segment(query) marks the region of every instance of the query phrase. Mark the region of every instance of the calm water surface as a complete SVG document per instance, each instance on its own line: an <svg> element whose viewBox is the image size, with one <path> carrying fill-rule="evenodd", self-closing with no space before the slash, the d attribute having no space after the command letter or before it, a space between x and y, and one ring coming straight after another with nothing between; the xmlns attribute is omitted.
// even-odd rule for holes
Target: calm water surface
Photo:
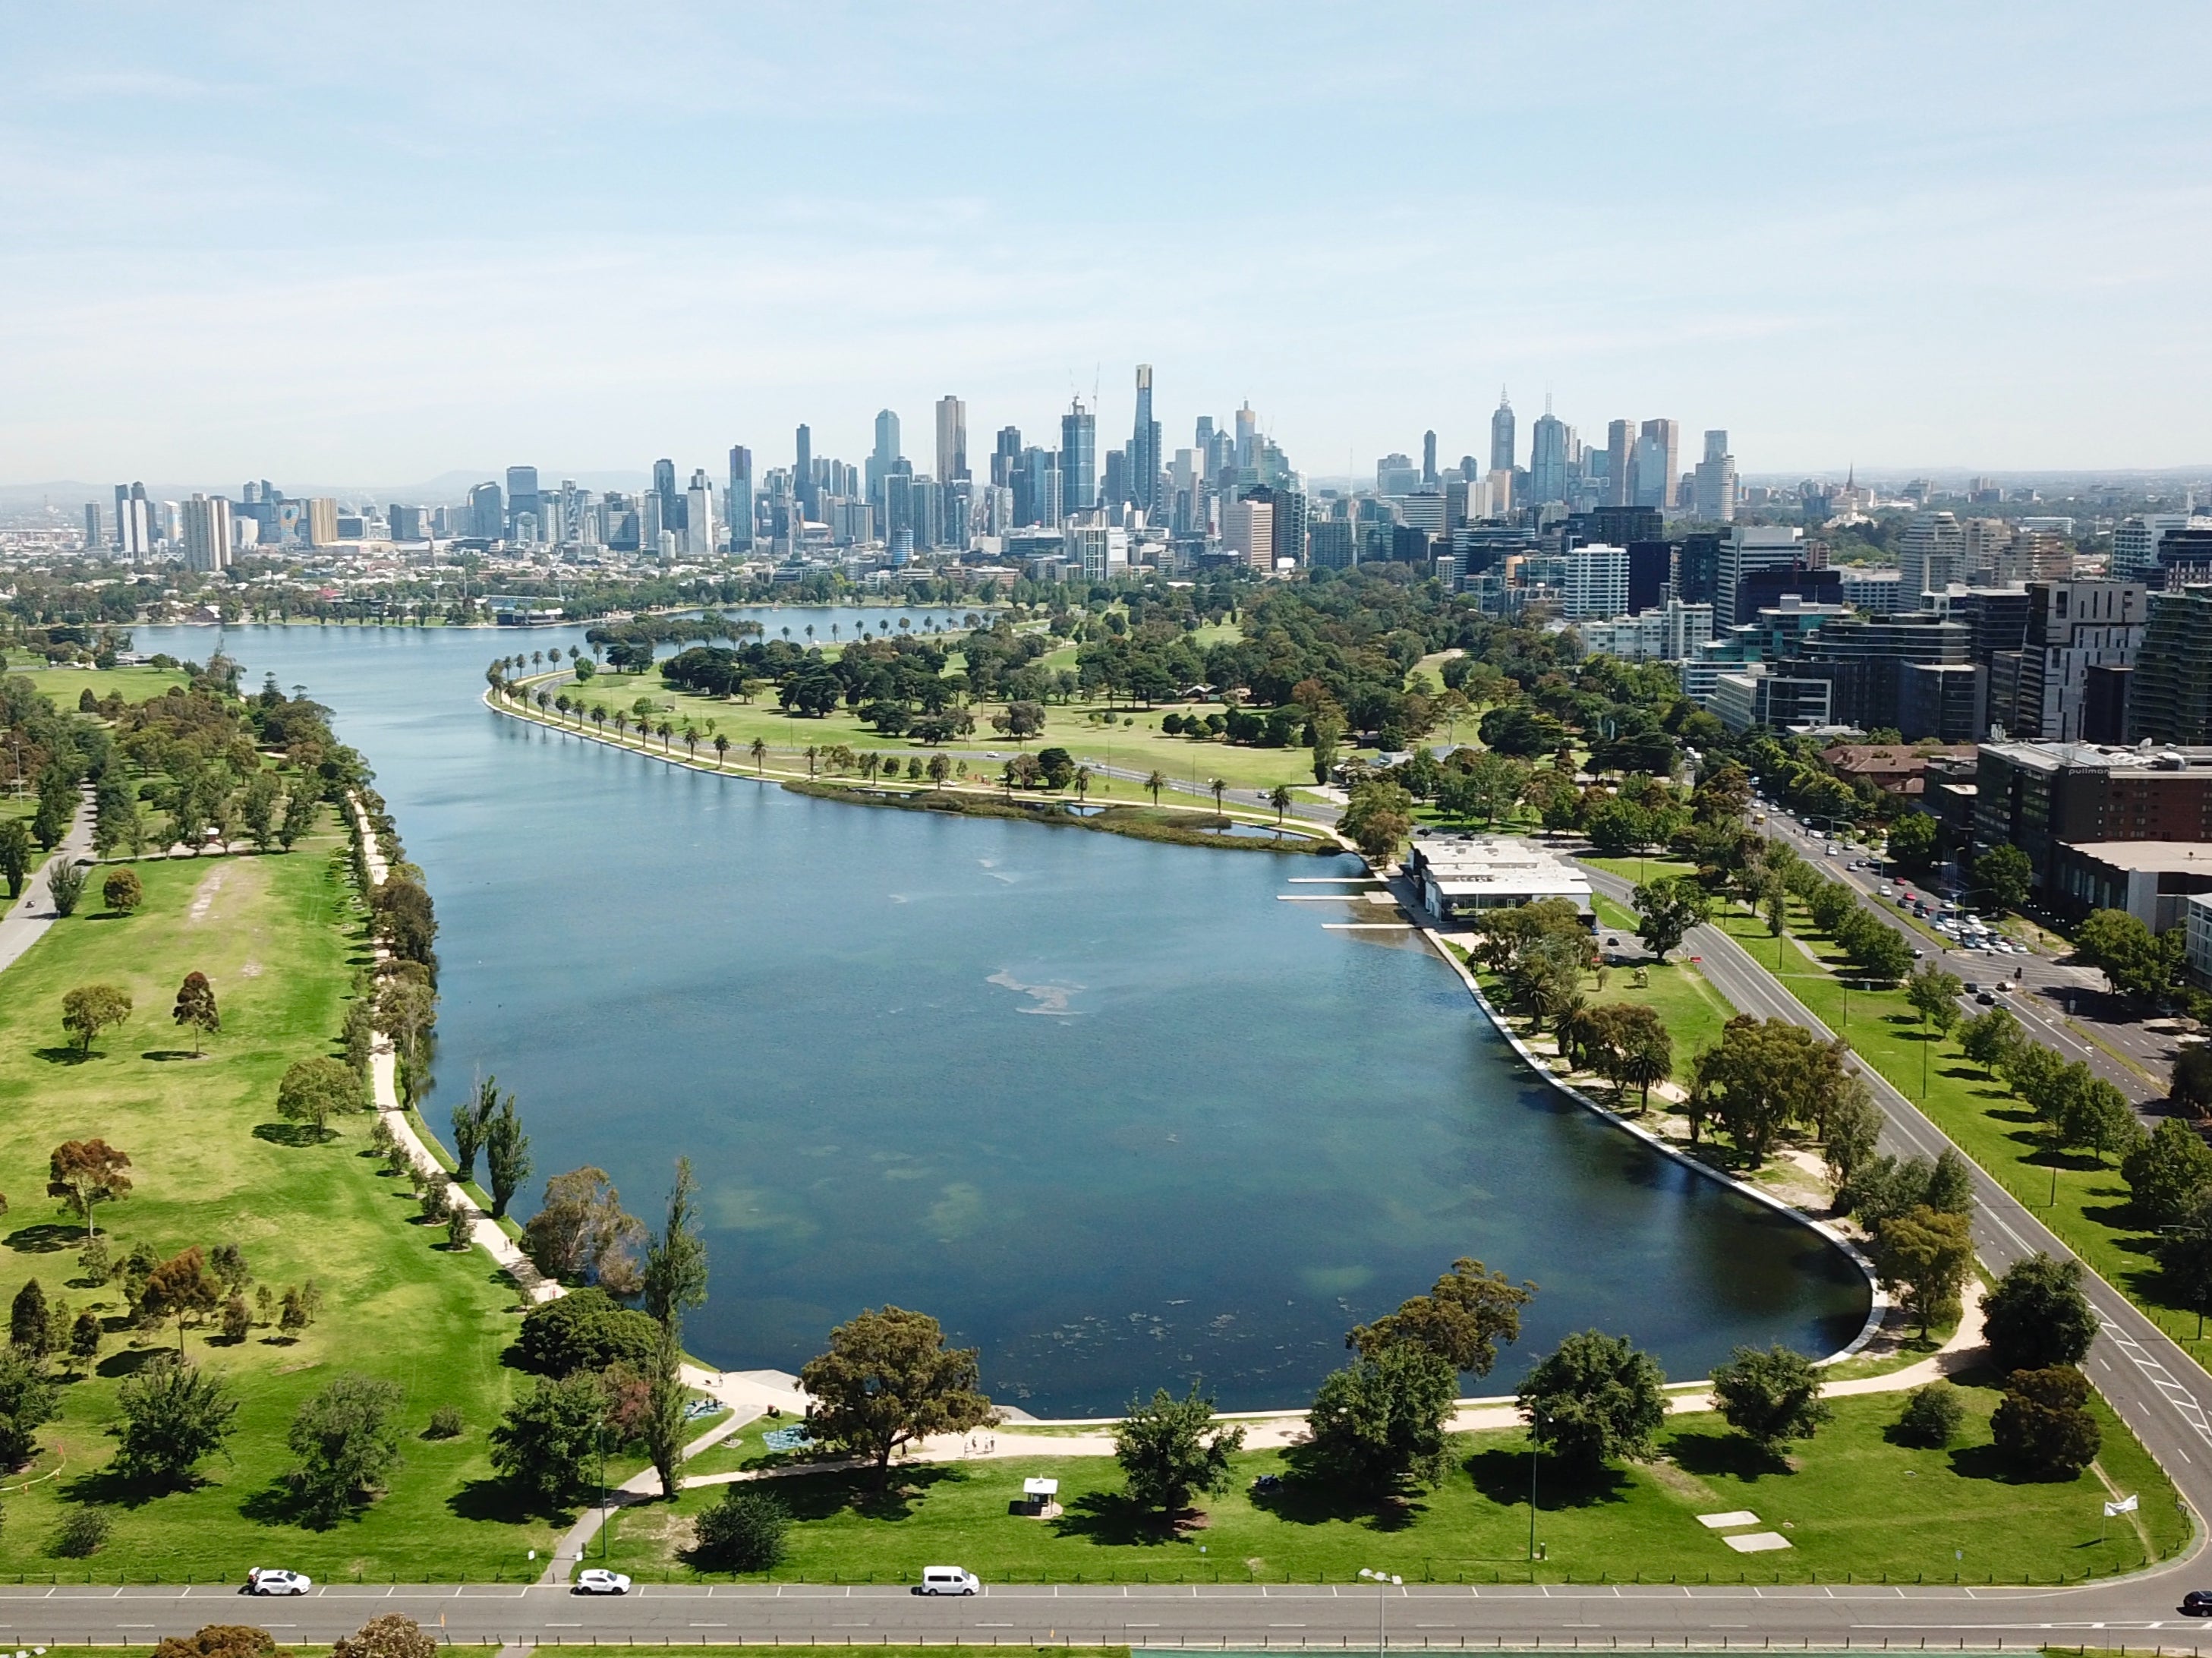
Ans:
<svg viewBox="0 0 2212 1658"><path fill-rule="evenodd" d="M1856 1332L1868 1299L1857 1272L1810 1233L1659 1158L1532 1082L1443 965L1410 943L1322 930L1341 905L1278 902L1290 876L1345 872L1356 864L1156 846L1108 835L846 806L672 768L491 714L476 701L493 656L580 641L580 633L241 628L226 640L250 677L307 684L368 759L440 908L442 1007L436 1122L480 1070L517 1091L532 1135L538 1177L588 1163L610 1171L635 1211L654 1219L676 1156L690 1155L703 1181L714 1274L710 1304L686 1327L694 1350L731 1368L797 1368L840 1318L885 1301L929 1310L981 1355L986 1388L1039 1415L1112 1412L1136 1394L1201 1374L1226 1406L1297 1405L1343 1356L1343 1331L1417 1291L1462 1253L1540 1284L1523 1337L1486 1390L1500 1388L1564 1333L1592 1326L1630 1334L1687 1378L1747 1340L1828 1351ZM139 647L204 659L212 630L137 629ZM859 613L787 610L771 624L826 628Z"/></svg>

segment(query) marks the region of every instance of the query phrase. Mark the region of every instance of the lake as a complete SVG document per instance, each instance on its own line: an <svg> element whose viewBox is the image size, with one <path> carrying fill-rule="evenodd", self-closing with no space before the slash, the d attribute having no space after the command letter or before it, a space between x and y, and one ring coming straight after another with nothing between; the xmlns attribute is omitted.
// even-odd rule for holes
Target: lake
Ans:
<svg viewBox="0 0 2212 1658"><path fill-rule="evenodd" d="M1856 1333L1869 1301L1857 1270L1808 1230L1657 1156L1534 1081L1488 1026L1454 975L1407 935L1324 931L1346 905L1279 902L1291 877L1355 872L1357 861L1176 847L1068 829L855 807L672 767L491 714L477 700L494 656L581 642L581 632L244 627L223 638L248 677L307 685L366 756L438 903L442 993L434 1125L482 1072L517 1093L542 1179L583 1163L607 1170L633 1211L656 1225L676 1157L691 1157L702 1186L713 1272L710 1303L686 1323L689 1345L724 1367L796 1369L856 1309L890 1303L928 1311L981 1357L992 1395L1042 1417L1116 1412L1136 1394L1201 1376L1224 1407L1297 1406L1344 1357L1344 1331L1418 1292L1462 1254L1540 1285L1520 1342L1479 1391L1500 1392L1560 1335L1590 1326L1630 1335L1687 1379L1747 1341L1828 1352ZM137 629L137 648L204 659L213 629ZM769 629L880 621L901 611L784 608Z"/></svg>

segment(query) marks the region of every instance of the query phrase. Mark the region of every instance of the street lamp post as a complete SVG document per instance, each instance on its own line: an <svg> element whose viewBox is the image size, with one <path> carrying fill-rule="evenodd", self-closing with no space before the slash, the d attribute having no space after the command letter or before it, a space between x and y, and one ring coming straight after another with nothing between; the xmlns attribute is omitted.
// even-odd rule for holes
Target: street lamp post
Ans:
<svg viewBox="0 0 2212 1658"><path fill-rule="evenodd" d="M1540 1434L1542 1424L1541 1412L1532 1414L1530 1430L1531 1467L1530 1479L1530 1513L1528 1557L1532 1565L1536 1557L1537 1479Z"/></svg>
<svg viewBox="0 0 2212 1658"><path fill-rule="evenodd" d="M1402 1577L1364 1568L1359 1570L1358 1577L1374 1581L1378 1589L1378 1658L1387 1651L1387 1594L1390 1588L1402 1586Z"/></svg>

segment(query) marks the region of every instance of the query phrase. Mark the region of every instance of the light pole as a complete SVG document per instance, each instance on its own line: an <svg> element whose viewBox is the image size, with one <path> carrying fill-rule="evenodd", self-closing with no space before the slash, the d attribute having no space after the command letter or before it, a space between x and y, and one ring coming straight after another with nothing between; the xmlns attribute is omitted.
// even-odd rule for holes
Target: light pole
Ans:
<svg viewBox="0 0 2212 1658"><path fill-rule="evenodd" d="M1528 1557L1533 1566L1536 1555L1537 1479L1542 1418L1540 1411L1532 1413L1530 1430L1531 1469L1530 1479L1530 1513Z"/></svg>
<svg viewBox="0 0 2212 1658"><path fill-rule="evenodd" d="M1363 1568L1358 1572L1359 1577L1374 1581L1378 1590L1378 1658L1387 1650L1387 1593L1391 1587L1402 1587L1402 1578L1382 1572Z"/></svg>

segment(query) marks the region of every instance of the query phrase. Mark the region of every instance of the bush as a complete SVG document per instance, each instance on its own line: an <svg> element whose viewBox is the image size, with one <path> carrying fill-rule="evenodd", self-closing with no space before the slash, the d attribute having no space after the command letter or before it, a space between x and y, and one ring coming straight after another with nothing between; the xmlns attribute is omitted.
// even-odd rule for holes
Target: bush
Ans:
<svg viewBox="0 0 2212 1658"><path fill-rule="evenodd" d="M1947 1381L1938 1381L1911 1390L1896 1425L1897 1437L1906 1444L1925 1448L1940 1448L1948 1444L1962 1425L1965 1412L1959 1389Z"/></svg>
<svg viewBox="0 0 2212 1658"><path fill-rule="evenodd" d="M51 1552L62 1558L78 1558L90 1557L106 1543L112 1528L112 1521L106 1510L90 1506L76 1509L65 1516L54 1538Z"/></svg>
<svg viewBox="0 0 2212 1658"><path fill-rule="evenodd" d="M265 1630L248 1625L212 1625L203 1627L191 1636L165 1637L155 1649L154 1658L281 1658L272 1636Z"/></svg>
<svg viewBox="0 0 2212 1658"><path fill-rule="evenodd" d="M524 1319L519 1346L527 1366L550 1376L563 1376L580 1370L600 1371L617 1363L627 1363L641 1370L647 1368L659 1345L659 1327L648 1315L618 1306L605 1291L594 1287L580 1290L533 1309Z"/></svg>
<svg viewBox="0 0 2212 1658"><path fill-rule="evenodd" d="M2085 1407L2088 1385L2081 1372L2070 1365L2017 1371L2009 1379L2005 1396L1992 1417L1992 1431L1995 1446L2028 1474L2039 1478L2066 1479L2077 1475L2097 1455L2101 1437L2099 1424Z"/></svg>
<svg viewBox="0 0 2212 1658"><path fill-rule="evenodd" d="M747 1485L727 1485L720 1500L701 1514L695 1522L695 1543L690 1557L693 1564L705 1570L746 1572L771 1570L785 1558L790 1515L781 1500L772 1493Z"/></svg>
<svg viewBox="0 0 2212 1658"><path fill-rule="evenodd" d="M438 1642L411 1619L401 1614L387 1614L370 1620L352 1636L339 1638L331 1649L331 1658L438 1658Z"/></svg>
<svg viewBox="0 0 2212 1658"><path fill-rule="evenodd" d="M447 1403L436 1407L431 1414L424 1436L432 1439L449 1439L459 1436L465 1430L465 1421L458 1406Z"/></svg>

